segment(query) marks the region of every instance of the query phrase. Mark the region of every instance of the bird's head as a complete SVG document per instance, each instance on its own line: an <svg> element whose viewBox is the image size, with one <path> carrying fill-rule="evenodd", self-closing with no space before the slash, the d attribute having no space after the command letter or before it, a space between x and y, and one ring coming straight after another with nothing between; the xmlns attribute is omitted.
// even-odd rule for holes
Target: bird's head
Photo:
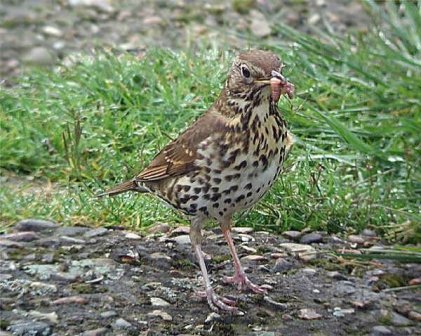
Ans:
<svg viewBox="0 0 421 336"><path fill-rule="evenodd" d="M282 74L283 65L278 56L271 52L259 50L253 50L239 54L234 61L226 83L226 87L228 99L239 99L247 101L252 101L259 102L270 99L276 103L282 94L287 94L289 98L292 98L294 91L294 85L287 81Z"/></svg>

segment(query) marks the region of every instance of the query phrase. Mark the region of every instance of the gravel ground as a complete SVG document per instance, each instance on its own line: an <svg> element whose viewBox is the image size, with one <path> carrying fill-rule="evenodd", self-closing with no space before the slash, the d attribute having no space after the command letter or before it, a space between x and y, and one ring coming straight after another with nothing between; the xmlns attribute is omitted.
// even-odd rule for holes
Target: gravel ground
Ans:
<svg viewBox="0 0 421 336"><path fill-rule="evenodd" d="M355 254L360 253L360 248L379 248L384 247L372 231L366 230L360 235L350 236L345 240L319 232L286 232L282 238L265 232L255 232L250 228L237 228L233 234L243 265L252 280L271 289L266 296L240 292L230 285L224 285L222 277L233 273L229 252L219 229L205 232L204 250L209 254L208 267L216 292L234 299L243 314L236 317L227 313L214 314L203 300L195 297L194 292L202 288L202 282L189 241L189 227L170 228L167 224L157 224L150 229L150 233L141 236L118 228L63 227L52 222L36 220L25 220L16 224L13 232L0 236L0 330L0 335L250 335L262 336L297 335L420 335L421 313L419 309L420 296L409 290L389 291L390 286L420 283L421 264L395 264L382 261L360 262L335 256L332 252L343 251Z"/></svg>
<svg viewBox="0 0 421 336"><path fill-rule="evenodd" d="M244 49L249 46L234 33L239 33L263 39L270 39L274 33L270 24L278 20L309 33L315 27L322 27L326 21L336 32L345 33L351 29L366 30L370 21L358 1L338 0L313 0L309 1L295 0L283 1L255 0L211 1L204 5L199 1L177 0L163 1L143 0L62 0L58 1L44 0L1 0L0 5L0 81L5 85L13 84L13 78L19 75L23 69L33 66L50 66L58 63L73 53L86 52L103 48L115 48L119 50L142 49L156 46L182 49L209 45L210 41L215 41L230 48Z"/></svg>

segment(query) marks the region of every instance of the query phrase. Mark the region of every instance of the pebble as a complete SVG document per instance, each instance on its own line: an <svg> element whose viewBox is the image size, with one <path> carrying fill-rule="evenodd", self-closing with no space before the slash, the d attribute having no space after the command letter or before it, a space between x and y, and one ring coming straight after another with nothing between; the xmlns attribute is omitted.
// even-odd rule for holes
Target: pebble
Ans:
<svg viewBox="0 0 421 336"><path fill-rule="evenodd" d="M415 321L420 322L421 322L421 313L414 311L410 311L408 314L408 318Z"/></svg>
<svg viewBox="0 0 421 336"><path fill-rule="evenodd" d="M174 237L170 239L174 241L178 244L181 245L186 245L191 243L190 236L188 235L179 235Z"/></svg>
<svg viewBox="0 0 421 336"><path fill-rule="evenodd" d="M63 32L59 29L53 26L45 26L42 28L42 32L47 35L55 37L61 37L63 34Z"/></svg>
<svg viewBox="0 0 421 336"><path fill-rule="evenodd" d="M149 255L150 259L155 260L162 260L171 261L172 259L167 255L161 252L155 252Z"/></svg>
<svg viewBox="0 0 421 336"><path fill-rule="evenodd" d="M375 237L377 236L375 231L368 229L364 229L361 233L362 236L371 237Z"/></svg>
<svg viewBox="0 0 421 336"><path fill-rule="evenodd" d="M212 322L220 319L221 318L221 314L220 316L219 314L215 312L212 312L206 317L205 322L206 323Z"/></svg>
<svg viewBox="0 0 421 336"><path fill-rule="evenodd" d="M276 273L280 272L280 273L289 271L291 269L294 267L293 263L289 262L283 258L278 258L275 262L275 264L273 268L272 267L272 272Z"/></svg>
<svg viewBox="0 0 421 336"><path fill-rule="evenodd" d="M359 245L363 245L365 241L365 238L359 235L349 235L348 237L348 241L351 243L357 244Z"/></svg>
<svg viewBox="0 0 421 336"><path fill-rule="evenodd" d="M118 315L116 311L115 311L109 310L111 311L107 311L103 312L100 314L101 318L108 319L114 317Z"/></svg>
<svg viewBox="0 0 421 336"><path fill-rule="evenodd" d="M114 328L117 329L130 329L132 326L132 324L124 319L122 318L118 318L113 325Z"/></svg>
<svg viewBox="0 0 421 336"><path fill-rule="evenodd" d="M44 66L53 64L55 59L52 54L47 48L43 47L34 47L22 57L22 60L28 64Z"/></svg>
<svg viewBox="0 0 421 336"><path fill-rule="evenodd" d="M67 236L71 237L80 235L84 233L89 230L89 229L85 227L76 226L72 226L70 227L62 227L58 228L56 232L58 236Z"/></svg>
<svg viewBox="0 0 421 336"><path fill-rule="evenodd" d="M264 301L265 301L277 309L284 311L285 310L289 307L288 306L286 303L278 302L274 300L270 297L266 295L264 297Z"/></svg>
<svg viewBox="0 0 421 336"><path fill-rule="evenodd" d="M355 284L350 281L349 281L341 280L343 281L338 281L335 286L335 291L340 295L350 295L356 292Z"/></svg>
<svg viewBox="0 0 421 336"><path fill-rule="evenodd" d="M88 303L88 300L86 298L79 296L68 296L70 297L66 297L60 298L51 302L51 304L55 305L74 304L84 304Z"/></svg>
<svg viewBox="0 0 421 336"><path fill-rule="evenodd" d="M320 233L314 232L303 235L300 239L300 243L305 244L319 243L322 242L323 238L323 237Z"/></svg>
<svg viewBox="0 0 421 336"><path fill-rule="evenodd" d="M312 246L303 244L291 243L282 243L281 242L280 247L293 254L298 256L301 260L305 261L309 261L315 259L317 256L317 252Z"/></svg>
<svg viewBox="0 0 421 336"><path fill-rule="evenodd" d="M129 232L125 234L125 238L130 239L134 239L134 240L143 238L139 235L135 233Z"/></svg>
<svg viewBox="0 0 421 336"><path fill-rule="evenodd" d="M23 248L24 246L24 244L22 243L7 239L0 238L0 246L8 247L13 248Z"/></svg>
<svg viewBox="0 0 421 336"><path fill-rule="evenodd" d="M58 322L58 316L56 312L47 313L43 313L38 311L33 310L29 312L28 315L36 319L42 320L46 320L52 324L57 324Z"/></svg>
<svg viewBox="0 0 421 336"><path fill-rule="evenodd" d="M166 233L170 230L171 226L165 223L156 223L156 224L152 226L148 229L148 233L152 234L159 233Z"/></svg>
<svg viewBox="0 0 421 336"><path fill-rule="evenodd" d="M288 239L295 241L298 241L302 235L303 234L299 231L296 231L292 230L290 231L286 231L282 233L282 237L283 236Z"/></svg>
<svg viewBox="0 0 421 336"><path fill-rule="evenodd" d="M352 308L347 309L343 309L340 307L334 307L333 311L333 315L337 317L343 317L347 314L351 314L355 313L355 310Z"/></svg>
<svg viewBox="0 0 421 336"><path fill-rule="evenodd" d="M347 280L347 277L341 273L337 271L330 271L325 274L330 278L337 280Z"/></svg>
<svg viewBox="0 0 421 336"><path fill-rule="evenodd" d="M32 231L37 232L41 231L54 229L58 227L58 224L54 223L55 222L45 220L37 219L25 219L20 221L13 227L17 231Z"/></svg>
<svg viewBox="0 0 421 336"><path fill-rule="evenodd" d="M391 316L390 314L391 320L391 324L394 324L392 325L400 327L409 326L413 324L413 322L412 321L402 315L399 314L395 312L391 312Z"/></svg>
<svg viewBox="0 0 421 336"><path fill-rule="evenodd" d="M263 256L259 255L248 255L241 258L241 261L248 262L254 262L267 261L267 258Z"/></svg>
<svg viewBox="0 0 421 336"><path fill-rule="evenodd" d="M108 231L108 229L104 228L96 228L91 230L90 230L84 233L83 236L88 239L91 238L97 237L105 235Z"/></svg>
<svg viewBox="0 0 421 336"><path fill-rule="evenodd" d="M88 330L80 334L80 336L105 336L108 332L109 331L108 329L103 327L104 328L99 328L91 330Z"/></svg>
<svg viewBox="0 0 421 336"><path fill-rule="evenodd" d="M303 308L305 309L300 309L298 313L298 317L301 319L308 320L313 320L322 318L322 315L318 314L314 309L308 308Z"/></svg>
<svg viewBox="0 0 421 336"><path fill-rule="evenodd" d="M411 286L420 285L421 283L421 277L417 278L414 278L412 279L407 283Z"/></svg>
<svg viewBox="0 0 421 336"><path fill-rule="evenodd" d="M57 286L53 284L44 283L40 282L31 282L29 286L31 289L33 294L43 296L52 294L57 292Z"/></svg>
<svg viewBox="0 0 421 336"><path fill-rule="evenodd" d="M190 233L190 226L179 226L172 230L169 235L171 237L179 235L185 235Z"/></svg>
<svg viewBox="0 0 421 336"><path fill-rule="evenodd" d="M15 335L20 335L24 336L28 335L37 335L48 336L52 334L52 330L51 328L47 323L39 321L20 321L16 323L11 325L6 329L10 331Z"/></svg>
<svg viewBox="0 0 421 336"><path fill-rule="evenodd" d="M82 239L80 239L68 236L60 236L60 240L62 243L69 244L86 244L86 241Z"/></svg>
<svg viewBox="0 0 421 336"><path fill-rule="evenodd" d="M252 10L250 14L251 18L251 24L250 29L251 33L258 37L262 38L265 37L269 36L271 33L271 29L268 21L262 13L258 11L254 10Z"/></svg>
<svg viewBox="0 0 421 336"><path fill-rule="evenodd" d="M165 321L172 321L173 319L171 315L164 311L160 310L155 310L153 311L148 313L147 315L150 317L159 317L163 319Z"/></svg>
<svg viewBox="0 0 421 336"><path fill-rule="evenodd" d="M255 230L251 227L235 227L231 230L234 232L240 234L250 234Z"/></svg>
<svg viewBox="0 0 421 336"><path fill-rule="evenodd" d="M2 235L4 239L13 241L18 242L28 242L39 239L40 237L39 235L32 231L26 231L22 232L19 232Z"/></svg>
<svg viewBox="0 0 421 336"><path fill-rule="evenodd" d="M170 304L170 303L158 297L151 297L150 299L152 307L153 306L159 306L163 307L171 305Z"/></svg>
<svg viewBox="0 0 421 336"><path fill-rule="evenodd" d="M377 336L388 335L392 335L392 331L386 327L384 326L374 326L372 329L370 336Z"/></svg>

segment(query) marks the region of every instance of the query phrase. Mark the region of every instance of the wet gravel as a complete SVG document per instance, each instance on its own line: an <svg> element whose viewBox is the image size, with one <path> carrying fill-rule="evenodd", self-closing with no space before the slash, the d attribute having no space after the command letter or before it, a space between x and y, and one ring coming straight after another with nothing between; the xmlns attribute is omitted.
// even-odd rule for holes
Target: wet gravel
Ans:
<svg viewBox="0 0 421 336"><path fill-rule="evenodd" d="M62 0L58 1L44 0L1 0L0 5L0 84L11 85L15 82L14 78L27 68L33 66L40 67L51 66L64 61L70 56L81 52L89 53L93 50L141 50L153 47L166 47L176 49L206 48L215 41L229 48L244 49L250 45L243 40L247 36L265 40L276 38L273 24L280 21L306 32L312 32L314 27L323 28L328 24L333 31L344 34L350 30L366 31L371 22L358 1L339 0L335 1L321 0L297 1L253 0L211 1L204 5L202 1L180 0L161 1L139 0Z"/></svg>
<svg viewBox="0 0 421 336"><path fill-rule="evenodd" d="M360 247L373 248L385 247L376 236L359 235L359 244L321 232L313 233L318 242L304 244L290 239L291 231L283 237L264 232L255 232L250 228L237 228L233 235L242 261L250 278L270 289L266 296L243 292L223 283L223 277L234 272L229 253L219 228L205 232L204 251L209 254L208 266L216 292L234 299L243 314L236 316L221 312L213 313L202 299L197 298L194 293L202 288L202 279L188 239L189 227L172 228L162 223L152 227L150 233L140 234L117 228L64 227L52 222L39 220L28 220L17 223L11 232L0 236L0 335L234 335L420 335L420 297L414 290L388 291L390 287L420 282L421 264L396 264L385 261L362 262L337 256L336 252L360 253ZM309 232L300 234L305 237Z"/></svg>

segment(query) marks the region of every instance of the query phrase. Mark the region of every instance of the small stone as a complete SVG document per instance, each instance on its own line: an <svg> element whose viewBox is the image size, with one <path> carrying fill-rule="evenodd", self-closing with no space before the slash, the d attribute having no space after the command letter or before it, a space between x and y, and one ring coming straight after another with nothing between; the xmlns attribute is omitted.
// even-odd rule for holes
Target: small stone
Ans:
<svg viewBox="0 0 421 336"><path fill-rule="evenodd" d="M325 274L330 278L337 280L347 280L347 277L345 276L341 273L337 271L330 271Z"/></svg>
<svg viewBox="0 0 421 336"><path fill-rule="evenodd" d="M66 297L60 298L51 302L54 305L73 304L84 304L88 303L88 300L86 298L79 296L68 296L70 297Z"/></svg>
<svg viewBox="0 0 421 336"><path fill-rule="evenodd" d="M135 233L129 232L125 234L125 238L130 239L134 239L134 240L143 238L139 235Z"/></svg>
<svg viewBox="0 0 421 336"><path fill-rule="evenodd" d="M54 59L53 55L47 48L43 47L34 47L27 53L22 57L22 60L29 64L36 65L44 66L53 64L54 63Z"/></svg>
<svg viewBox="0 0 421 336"><path fill-rule="evenodd" d="M338 281L336 284L335 288L336 292L340 295L350 295L356 292L355 284L350 281Z"/></svg>
<svg viewBox="0 0 421 336"><path fill-rule="evenodd" d="M188 235L181 235L171 238L171 240L174 240L177 244L182 245L186 245L191 243L190 236Z"/></svg>
<svg viewBox="0 0 421 336"><path fill-rule="evenodd" d="M289 307L288 306L286 303L278 302L274 300L270 297L266 295L264 297L264 301L265 301L271 305L275 308L281 310L285 310Z"/></svg>
<svg viewBox="0 0 421 336"><path fill-rule="evenodd" d="M244 244L242 244L239 246L247 252L252 254L256 254L257 253L257 249L250 247Z"/></svg>
<svg viewBox="0 0 421 336"><path fill-rule="evenodd" d="M86 242L85 240L72 237L66 236L60 236L60 242L64 243L65 244L86 244Z"/></svg>
<svg viewBox="0 0 421 336"><path fill-rule="evenodd" d="M153 297L149 300L151 301L151 305L154 306L159 306L163 307L171 305L170 304L170 303L158 297Z"/></svg>
<svg viewBox="0 0 421 336"><path fill-rule="evenodd" d="M61 30L53 26L44 26L42 29L42 31L44 34L49 35L55 37L61 37L63 34Z"/></svg>
<svg viewBox="0 0 421 336"><path fill-rule="evenodd" d="M47 230L51 230L56 228L59 226L55 223L50 221L38 219L26 219L20 221L15 225L14 229L17 231L32 231L37 232Z"/></svg>
<svg viewBox="0 0 421 336"><path fill-rule="evenodd" d="M239 238L240 238L242 242L246 242L255 241L255 238L253 236L246 234L239 234Z"/></svg>
<svg viewBox="0 0 421 336"><path fill-rule="evenodd" d="M148 313L147 315L150 317L159 317L163 319L165 321L171 321L173 320L172 316L165 312L166 311L159 310L155 310L153 311Z"/></svg>
<svg viewBox="0 0 421 336"><path fill-rule="evenodd" d="M112 311L107 311L103 312L100 314L101 318L107 319L117 316L117 313L118 312L110 310Z"/></svg>
<svg viewBox="0 0 421 336"><path fill-rule="evenodd" d="M72 226L68 227L59 227L57 231L57 235L62 236L74 237L75 236L81 235L87 231L90 230L86 227L75 226Z"/></svg>
<svg viewBox="0 0 421 336"><path fill-rule="evenodd" d="M130 329L132 326L132 324L124 319L122 318L118 318L113 325L114 328L119 329Z"/></svg>
<svg viewBox="0 0 421 336"><path fill-rule="evenodd" d="M307 275L313 275L317 273L317 270L313 268L306 267L306 268L301 269L301 272Z"/></svg>
<svg viewBox="0 0 421 336"><path fill-rule="evenodd" d="M190 227L188 226L180 226L172 230L169 236L171 237L179 235L185 235L190 233Z"/></svg>
<svg viewBox="0 0 421 336"><path fill-rule="evenodd" d="M170 230L170 226L168 224L164 223L156 223L156 224L152 226L148 229L148 233L152 234L159 233L166 233Z"/></svg>
<svg viewBox="0 0 421 336"><path fill-rule="evenodd" d="M302 260L306 262L315 259L317 256L317 252L312 246L304 244L290 243L281 243L280 247L293 254L297 256Z"/></svg>
<svg viewBox="0 0 421 336"><path fill-rule="evenodd" d="M392 312L391 315L391 323L392 325L400 327L409 326L413 324L413 322L407 318L395 312Z"/></svg>
<svg viewBox="0 0 421 336"><path fill-rule="evenodd" d="M352 243L360 245L364 244L365 240L362 236L358 235L350 235L348 236L348 240L351 244Z"/></svg>
<svg viewBox="0 0 421 336"><path fill-rule="evenodd" d="M240 234L249 234L253 232L255 230L251 227L235 227L231 230L234 232Z"/></svg>
<svg viewBox="0 0 421 336"><path fill-rule="evenodd" d="M267 261L267 258L263 256L259 255L248 255L241 258L241 261L248 262L254 262Z"/></svg>
<svg viewBox="0 0 421 336"><path fill-rule="evenodd" d="M361 233L362 236L371 237L375 237L377 236L375 231L368 229L364 229Z"/></svg>
<svg viewBox="0 0 421 336"><path fill-rule="evenodd" d="M113 13L114 9L111 5L109 0L68 0L69 5L72 7L77 7L82 6L95 8L106 13Z"/></svg>
<svg viewBox="0 0 421 336"><path fill-rule="evenodd" d="M289 262L283 258L278 258L275 262L275 264L273 268L272 267L272 272L276 273L280 272L278 273L286 272L293 268L295 266L290 262Z"/></svg>
<svg viewBox="0 0 421 336"><path fill-rule="evenodd" d="M150 255L149 257L153 260L162 260L171 261L172 259L167 255L161 252L155 252L151 254Z"/></svg>
<svg viewBox="0 0 421 336"><path fill-rule="evenodd" d="M408 318L415 321L420 322L421 322L421 313L414 311L410 311L408 314Z"/></svg>
<svg viewBox="0 0 421 336"><path fill-rule="evenodd" d="M319 243L322 242L323 238L323 237L320 233L314 232L303 235L300 239L300 243L305 244Z"/></svg>
<svg viewBox="0 0 421 336"><path fill-rule="evenodd" d="M252 17L250 29L252 33L256 36L261 38L269 36L271 33L271 29L269 23L269 22L262 13L256 10L252 10L250 14L251 18Z"/></svg>
<svg viewBox="0 0 421 336"><path fill-rule="evenodd" d="M355 313L355 310L351 308L347 309L343 309L340 307L334 307L333 311L333 315L337 317L343 317L347 314L351 314Z"/></svg>
<svg viewBox="0 0 421 336"><path fill-rule="evenodd" d="M221 317L218 313L212 312L206 317L205 322L206 323L207 323L215 321L221 318Z"/></svg>
<svg viewBox="0 0 421 336"><path fill-rule="evenodd" d="M12 248L21 248L25 245L23 243L17 242L12 240L0 238L0 246L2 246Z"/></svg>
<svg viewBox="0 0 421 336"><path fill-rule="evenodd" d="M40 282L31 282L29 287L31 288L32 292L32 294L43 296L58 292L57 291L57 286L53 284L49 284Z"/></svg>
<svg viewBox="0 0 421 336"><path fill-rule="evenodd" d="M27 321L29 322L24 321L20 321L16 323L9 326L8 329L10 331L15 335L37 335L48 336L52 334L52 330L51 328L47 323L39 321Z"/></svg>
<svg viewBox="0 0 421 336"><path fill-rule="evenodd" d="M292 230L290 231L286 231L282 233L282 237L283 236L288 239L295 241L298 241L302 235L303 234L299 231L296 231Z"/></svg>
<svg viewBox="0 0 421 336"><path fill-rule="evenodd" d="M96 237L105 235L108 231L108 229L104 228L98 228L87 231L83 235L86 239L87 237L87 239Z"/></svg>
<svg viewBox="0 0 421 336"><path fill-rule="evenodd" d="M58 322L58 316L56 312L46 313L39 312L34 310L30 311L29 311L28 315L38 320L45 320L51 323L52 324L57 324Z"/></svg>
<svg viewBox="0 0 421 336"><path fill-rule="evenodd" d="M88 330L80 334L82 336L105 336L108 332L109 330L106 328L96 328L98 329Z"/></svg>
<svg viewBox="0 0 421 336"><path fill-rule="evenodd" d="M40 238L35 232L31 231L23 231L25 232L21 232L6 234L1 237L4 239L5 239L18 242L28 242L39 239Z"/></svg>
<svg viewBox="0 0 421 336"><path fill-rule="evenodd" d="M384 326L374 326L370 335L371 336L377 336L388 335L392 335L392 331Z"/></svg>
<svg viewBox="0 0 421 336"><path fill-rule="evenodd" d="M414 278L412 279L407 283L411 286L420 285L421 283L421 277L417 278Z"/></svg>
<svg viewBox="0 0 421 336"><path fill-rule="evenodd" d="M308 308L303 308L305 309L300 309L298 313L298 317L301 319L308 320L313 320L322 318L322 315L318 314L314 309Z"/></svg>

